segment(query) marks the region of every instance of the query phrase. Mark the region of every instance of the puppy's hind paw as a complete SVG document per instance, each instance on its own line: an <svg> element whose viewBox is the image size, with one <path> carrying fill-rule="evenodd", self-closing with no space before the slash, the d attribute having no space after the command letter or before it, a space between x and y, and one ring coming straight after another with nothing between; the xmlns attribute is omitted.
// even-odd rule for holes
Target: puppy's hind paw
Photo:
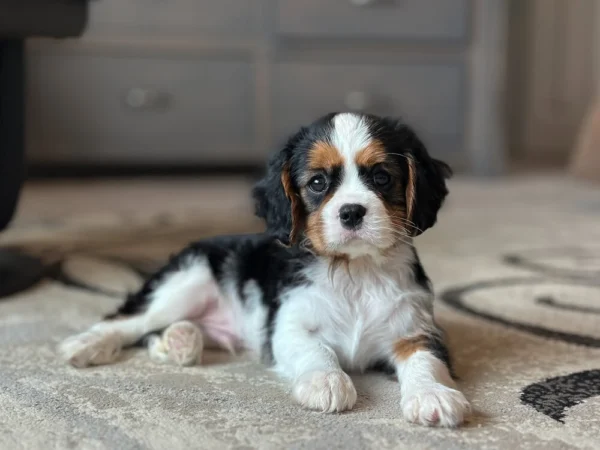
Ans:
<svg viewBox="0 0 600 450"><path fill-rule="evenodd" d="M75 367L80 368L96 365L101 365L108 364L115 361L119 356L122 346L122 340L120 335L115 332L89 331L68 338L59 345L58 350L63 359Z"/></svg>
<svg viewBox="0 0 600 450"><path fill-rule="evenodd" d="M163 350L166 354L168 360L180 366L191 366L200 363L204 346L203 337L201 331L194 323L187 321L180 321L169 326L163 333L160 344Z"/></svg>

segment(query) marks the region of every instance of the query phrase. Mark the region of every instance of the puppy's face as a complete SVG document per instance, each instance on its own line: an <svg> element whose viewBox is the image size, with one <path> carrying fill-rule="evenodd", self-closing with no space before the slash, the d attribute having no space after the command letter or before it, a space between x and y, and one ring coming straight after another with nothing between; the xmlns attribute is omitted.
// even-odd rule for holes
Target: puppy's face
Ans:
<svg viewBox="0 0 600 450"><path fill-rule="evenodd" d="M394 154L382 139L373 132L366 117L349 114L341 114L333 117L310 143L306 142L305 158L290 166L304 206L306 215L305 232L316 252L357 256L363 253L377 252L390 247L399 239L406 238L407 227L409 223L403 173L402 156Z"/></svg>
<svg viewBox="0 0 600 450"><path fill-rule="evenodd" d="M257 202L257 214L266 219L269 230L291 244L305 237L315 252L324 255L344 256L352 258L368 254L379 254L399 242L405 241L432 225L446 193L444 177L449 176L449 169L444 163L431 159L413 131L405 125L393 120L358 114L342 113L323 117L291 138L287 147L272 159L267 177L258 184L254 192ZM288 220L276 215L287 214Z"/></svg>

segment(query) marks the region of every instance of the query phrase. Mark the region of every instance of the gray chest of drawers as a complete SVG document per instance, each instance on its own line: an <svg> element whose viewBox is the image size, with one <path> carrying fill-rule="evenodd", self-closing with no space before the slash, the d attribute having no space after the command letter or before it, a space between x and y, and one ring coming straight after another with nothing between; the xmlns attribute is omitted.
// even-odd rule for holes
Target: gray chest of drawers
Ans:
<svg viewBox="0 0 600 450"><path fill-rule="evenodd" d="M433 154L456 167L483 174L502 171L504 150L503 113L504 78L505 2L488 0L100 0L92 2L89 27L83 38L69 42L31 41L28 48L28 155L33 162L47 164L162 165L258 165L298 127L329 111L354 110L402 117L416 128Z"/></svg>

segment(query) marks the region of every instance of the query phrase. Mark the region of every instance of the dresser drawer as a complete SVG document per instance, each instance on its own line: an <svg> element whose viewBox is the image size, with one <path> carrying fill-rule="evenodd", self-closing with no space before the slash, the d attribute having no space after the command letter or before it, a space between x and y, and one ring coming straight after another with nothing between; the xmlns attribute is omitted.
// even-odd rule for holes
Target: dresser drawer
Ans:
<svg viewBox="0 0 600 450"><path fill-rule="evenodd" d="M87 34L132 35L142 37L146 35L151 38L186 35L208 35L212 34L234 36L253 34L260 29L261 0L102 0L90 2L90 18Z"/></svg>
<svg viewBox="0 0 600 450"><path fill-rule="evenodd" d="M450 39L459 39L465 37L467 30L469 0L325 0L278 0L277 19L277 28L280 33L285 35L362 38L395 38L415 40Z"/></svg>
<svg viewBox="0 0 600 450"><path fill-rule="evenodd" d="M190 61L131 58L124 59L100 56L56 55L43 55L36 53L28 55L28 151L31 159L38 162L107 163L133 164L148 163L239 163L263 159L263 155L254 153L254 139L252 79L252 68L249 63L205 60Z"/></svg>
<svg viewBox="0 0 600 450"><path fill-rule="evenodd" d="M302 124L307 124L321 115L336 111L362 111L382 115L401 117L416 130L433 154L449 157L461 151L464 131L465 102L464 95L464 69L459 63L437 64L357 65L282 63L275 67L273 92L274 124L275 145L279 145Z"/></svg>

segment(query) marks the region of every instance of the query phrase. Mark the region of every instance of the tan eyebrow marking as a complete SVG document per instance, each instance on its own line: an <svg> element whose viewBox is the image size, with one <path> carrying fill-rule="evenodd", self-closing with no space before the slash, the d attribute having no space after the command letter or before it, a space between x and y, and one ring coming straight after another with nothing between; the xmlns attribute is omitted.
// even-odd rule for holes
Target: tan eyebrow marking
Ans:
<svg viewBox="0 0 600 450"><path fill-rule="evenodd" d="M358 152L355 157L355 163L359 166L367 167L371 167L377 164L380 164L386 161L386 155L385 148L382 142L378 140L373 140L368 146Z"/></svg>
<svg viewBox="0 0 600 450"><path fill-rule="evenodd" d="M321 169L327 170L344 165L344 158L336 147L324 141L316 141L310 150L309 154L308 165L311 170Z"/></svg>

